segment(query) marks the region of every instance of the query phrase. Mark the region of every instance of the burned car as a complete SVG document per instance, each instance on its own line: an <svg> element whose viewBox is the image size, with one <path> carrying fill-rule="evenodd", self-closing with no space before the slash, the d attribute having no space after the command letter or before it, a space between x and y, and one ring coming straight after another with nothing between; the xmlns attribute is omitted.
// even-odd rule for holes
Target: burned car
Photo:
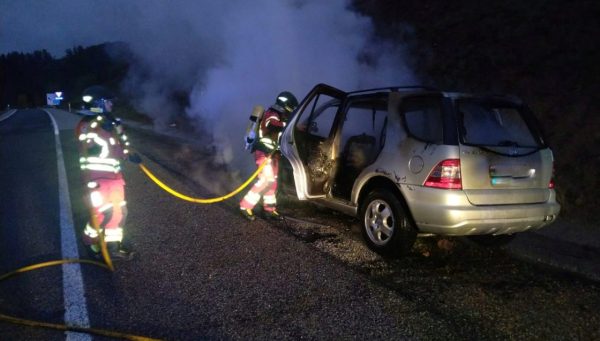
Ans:
<svg viewBox="0 0 600 341"><path fill-rule="evenodd" d="M299 105L282 136L281 149L291 168L296 195L301 200L309 200L358 218L365 241L372 250L387 255L401 255L411 249L418 235L468 236L481 242L498 243L510 240L515 233L541 228L554 221L559 213L553 179L553 155L543 138L532 112L518 99L507 96L481 96L463 93L446 92L427 87L395 87L346 92L323 83L313 88Z"/></svg>

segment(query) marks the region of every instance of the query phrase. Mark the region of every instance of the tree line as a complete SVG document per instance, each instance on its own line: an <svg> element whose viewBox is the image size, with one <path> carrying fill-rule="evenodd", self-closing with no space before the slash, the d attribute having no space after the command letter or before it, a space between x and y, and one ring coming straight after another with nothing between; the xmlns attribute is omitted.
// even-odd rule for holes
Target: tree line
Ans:
<svg viewBox="0 0 600 341"><path fill-rule="evenodd" d="M47 50L38 50L30 53L14 52L0 55L0 109L33 107L46 105L46 94L58 91L63 91L63 105L79 105L82 91L88 86L95 84L103 84L116 89L128 70L129 65L123 58L112 58L107 51L108 45L119 45L123 43L108 43L87 47L77 46L66 50L65 56L61 58L54 58Z"/></svg>

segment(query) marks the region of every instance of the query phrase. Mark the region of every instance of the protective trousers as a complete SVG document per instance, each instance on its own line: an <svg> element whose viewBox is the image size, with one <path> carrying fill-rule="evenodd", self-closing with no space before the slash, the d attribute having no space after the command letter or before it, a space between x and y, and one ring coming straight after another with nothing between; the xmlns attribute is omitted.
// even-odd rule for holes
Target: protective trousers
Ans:
<svg viewBox="0 0 600 341"><path fill-rule="evenodd" d="M274 156L267 163L259 174L256 182L240 203L240 209L253 209L261 198L263 198L263 208L265 212L272 212L276 210L276 196L277 184L278 164L279 160L278 157ZM258 167L266 160L268 155L261 151L257 150L254 154L257 167Z"/></svg>
<svg viewBox="0 0 600 341"><path fill-rule="evenodd" d="M89 200L91 211L99 225L100 232L104 231L105 239L106 242L121 242L123 238L123 227L127 214L127 210L124 192L125 181L122 178L118 179L99 179L88 183L89 191ZM99 243L99 237L97 232L92 223L91 217L84 230L83 240L86 245L90 246Z"/></svg>

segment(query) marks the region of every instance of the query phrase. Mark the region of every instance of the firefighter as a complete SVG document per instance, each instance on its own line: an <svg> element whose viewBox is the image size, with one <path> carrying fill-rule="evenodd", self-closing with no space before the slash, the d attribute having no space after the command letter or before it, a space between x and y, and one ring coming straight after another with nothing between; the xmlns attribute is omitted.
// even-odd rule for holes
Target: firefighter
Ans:
<svg viewBox="0 0 600 341"><path fill-rule="evenodd" d="M276 220L282 219L276 208L276 197L278 168L280 155L279 151L279 139L289 117L298 104L297 100L293 94L287 91L283 91L277 96L275 104L265 111L259 124L258 137L252 147L256 165L259 166L264 162L271 153L275 152L266 165L259 174L257 180L249 191L240 202L240 210L242 215L246 218L251 221L255 220L253 209L262 197L263 205L263 211L266 218Z"/></svg>
<svg viewBox="0 0 600 341"><path fill-rule="evenodd" d="M80 165L88 194L86 202L89 204L91 217L84 229L82 239L91 255L96 258L100 258L99 236L93 224L93 217L98 224L100 231L104 236L111 258L127 260L131 259L134 254L123 246L124 227L127 211L124 189L125 183L121 170L121 161L127 159L138 164L141 160L137 154L130 154L128 150L129 142L119 119L115 118L112 113L115 96L107 89L101 86L93 86L86 89L83 94L83 99L90 107L88 114L84 116L77 126L76 131L79 143Z"/></svg>

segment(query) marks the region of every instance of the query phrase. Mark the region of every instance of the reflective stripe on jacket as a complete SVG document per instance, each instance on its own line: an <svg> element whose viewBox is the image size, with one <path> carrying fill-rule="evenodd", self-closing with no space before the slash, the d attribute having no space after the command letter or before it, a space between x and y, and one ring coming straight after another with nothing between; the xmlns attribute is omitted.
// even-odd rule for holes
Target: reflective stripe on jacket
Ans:
<svg viewBox="0 0 600 341"><path fill-rule="evenodd" d="M102 178L115 179L122 178L120 161L125 158L128 152L126 147L129 143L125 134L119 134L118 130L122 131L116 122L108 120L100 115L93 118L84 118L77 128L80 153L80 168L84 171L84 175L87 181Z"/></svg>
<svg viewBox="0 0 600 341"><path fill-rule="evenodd" d="M259 140L256 149L260 150L266 153L269 153L277 148L279 144L279 138L285 126L285 122L283 120L282 114L273 108L271 107L264 113L259 130Z"/></svg>

